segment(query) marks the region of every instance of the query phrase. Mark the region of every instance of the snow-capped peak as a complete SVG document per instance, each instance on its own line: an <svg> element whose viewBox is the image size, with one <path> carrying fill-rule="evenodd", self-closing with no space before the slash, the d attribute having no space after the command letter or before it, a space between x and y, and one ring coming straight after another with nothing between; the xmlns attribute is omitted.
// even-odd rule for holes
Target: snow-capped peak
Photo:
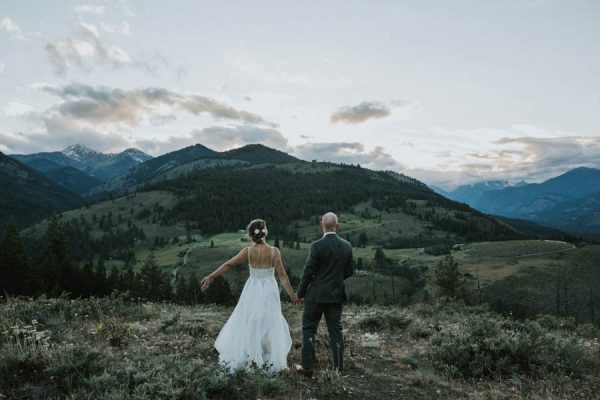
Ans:
<svg viewBox="0 0 600 400"><path fill-rule="evenodd" d="M90 154L97 153L96 151L84 145L79 144L75 144L69 146L62 150L61 151L62 153L71 158L77 159L79 160L83 156Z"/></svg>
<svg viewBox="0 0 600 400"><path fill-rule="evenodd" d="M139 162L141 163L153 157L136 148L127 148L120 154L125 154L135 161Z"/></svg>

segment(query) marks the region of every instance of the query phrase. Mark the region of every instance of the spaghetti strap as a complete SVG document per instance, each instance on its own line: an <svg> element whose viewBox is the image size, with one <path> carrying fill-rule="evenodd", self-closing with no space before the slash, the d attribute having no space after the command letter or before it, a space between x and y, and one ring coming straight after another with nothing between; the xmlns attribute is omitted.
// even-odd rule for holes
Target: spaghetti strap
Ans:
<svg viewBox="0 0 600 400"><path fill-rule="evenodd" d="M274 247L271 246L271 267L275 266L274 265Z"/></svg>

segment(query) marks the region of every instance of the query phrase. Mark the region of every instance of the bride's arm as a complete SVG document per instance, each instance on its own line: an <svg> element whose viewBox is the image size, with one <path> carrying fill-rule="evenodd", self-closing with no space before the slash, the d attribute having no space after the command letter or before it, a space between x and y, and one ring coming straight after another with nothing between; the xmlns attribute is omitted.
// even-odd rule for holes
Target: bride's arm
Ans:
<svg viewBox="0 0 600 400"><path fill-rule="evenodd" d="M274 265L279 277L280 282L290 297L291 301L296 303L297 299L296 294L292 288L289 278L286 272L282 263L281 256L279 249L275 247Z"/></svg>
<svg viewBox="0 0 600 400"><path fill-rule="evenodd" d="M205 277L201 280L201 290L206 291L215 278L219 276L232 267L246 261L248 256L248 252L246 248L244 248L235 256L228 260L220 266L214 271L210 274Z"/></svg>

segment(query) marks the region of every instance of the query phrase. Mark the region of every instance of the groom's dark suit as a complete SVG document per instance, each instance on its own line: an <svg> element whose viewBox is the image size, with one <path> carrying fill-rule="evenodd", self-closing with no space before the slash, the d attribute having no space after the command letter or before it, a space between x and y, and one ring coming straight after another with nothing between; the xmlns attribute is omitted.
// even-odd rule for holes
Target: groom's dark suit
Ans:
<svg viewBox="0 0 600 400"><path fill-rule="evenodd" d="M344 344L341 321L342 303L348 300L345 291L344 280L354 274L354 265L351 244L333 232L328 232L320 239L312 243L297 293L298 297L304 298L304 309L302 325L303 333L302 364L303 368L313 368L315 356L314 339L318 325L323 314L325 315L335 367L341 371L343 367L343 358Z"/></svg>

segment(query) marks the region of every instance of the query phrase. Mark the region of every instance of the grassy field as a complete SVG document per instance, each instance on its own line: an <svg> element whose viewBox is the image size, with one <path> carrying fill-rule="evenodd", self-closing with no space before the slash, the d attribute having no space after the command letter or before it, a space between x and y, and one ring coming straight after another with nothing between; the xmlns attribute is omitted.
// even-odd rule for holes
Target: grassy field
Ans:
<svg viewBox="0 0 600 400"><path fill-rule="evenodd" d="M552 319L525 322L529 330L523 332L522 325L490 313L482 308L470 308L455 303L421 304L405 308L346 306L343 316L346 340L345 369L342 375L333 372L324 323L320 326L316 342L318 359L315 377L308 381L292 371L269 376L258 370L252 373L229 375L217 366L218 355L213 347L215 338L231 312L231 308L211 305L186 306L150 303L130 303L119 296L108 298L80 300L58 299L14 300L0 305L0 398L63 399L276 399L382 399L395 398L418 399L597 399L599 345L597 328L575 329ZM288 360L290 366L300 361L301 328L301 307L284 303L283 312L290 326L293 344ZM497 353L478 338L482 328L501 354ZM464 339L472 347L468 352L463 347Z"/></svg>

